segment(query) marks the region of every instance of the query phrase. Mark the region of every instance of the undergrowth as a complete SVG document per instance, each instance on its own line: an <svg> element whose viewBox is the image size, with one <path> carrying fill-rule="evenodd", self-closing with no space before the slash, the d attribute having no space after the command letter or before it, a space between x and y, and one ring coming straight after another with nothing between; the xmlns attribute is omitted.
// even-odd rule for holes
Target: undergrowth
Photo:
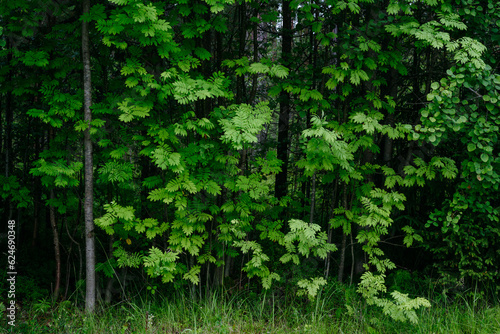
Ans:
<svg viewBox="0 0 500 334"><path fill-rule="evenodd" d="M203 294L187 292L144 294L133 299L109 305L101 304L94 315L86 315L78 300L69 300L56 303L43 299L24 305L17 310L15 327L8 326L4 312L0 325L0 333L72 333L118 333L123 334L186 333L331 333L471 333L500 334L500 304L497 299L487 303L481 294L470 291L446 297L431 286L427 292L433 307L417 310L419 320L418 324L396 322L376 308L367 305L355 291L355 286L341 285L331 281L313 302L279 290L263 292L249 291L213 291ZM405 274L393 276L393 287L401 287Z"/></svg>

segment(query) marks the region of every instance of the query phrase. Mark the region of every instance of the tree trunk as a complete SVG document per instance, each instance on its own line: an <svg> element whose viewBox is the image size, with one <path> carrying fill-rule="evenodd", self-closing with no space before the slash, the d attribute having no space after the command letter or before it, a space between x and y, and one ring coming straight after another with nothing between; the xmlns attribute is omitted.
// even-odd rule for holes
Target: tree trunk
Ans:
<svg viewBox="0 0 500 334"><path fill-rule="evenodd" d="M246 4L243 0L238 6L237 8L239 26L238 39L238 57L241 58L245 55L246 38L247 30L247 21ZM245 98L246 93L245 88L245 77L246 76L242 75L237 77L236 82L237 89L236 96L236 104L247 102Z"/></svg>
<svg viewBox="0 0 500 334"><path fill-rule="evenodd" d="M9 178L12 173L13 169L13 158L12 135L13 113L13 108L12 89L9 89L6 94L5 123L5 147L4 145L5 153L5 177ZM12 219L13 206L10 198L9 197L5 199L5 209L4 214L6 214L6 220L4 217L4 221ZM7 77L12 81L13 78L10 69L10 65L12 58L12 52L8 52L7 56L7 60L8 72ZM7 48L10 48L10 38L7 41Z"/></svg>
<svg viewBox="0 0 500 334"><path fill-rule="evenodd" d="M289 138L288 139L289 127L290 101L290 93L283 90L280 94L280 111L278 125L278 133L277 156L283 163L281 167L281 171L276 175L275 190L275 197L280 198L287 195L288 154ZM282 5L283 26L282 37L282 50L283 64L289 68L291 64L292 40L292 23L290 1L288 0L283 0Z"/></svg>
<svg viewBox="0 0 500 334"><path fill-rule="evenodd" d="M114 274L112 277L108 278L108 280L105 291L105 303L107 304L111 303L112 299L113 286L115 278ZM114 258L113 249L114 237L115 236L111 235L109 241L109 246L108 251L110 255L109 256L109 260L111 260Z"/></svg>
<svg viewBox="0 0 500 334"><path fill-rule="evenodd" d="M316 187L316 172L314 172L312 176L312 181L310 199L310 213L309 224L312 224L314 220L315 203Z"/></svg>
<svg viewBox="0 0 500 334"><path fill-rule="evenodd" d="M330 206L328 210L327 231L327 242L329 245L332 241L332 238L333 230L330 224L330 220L331 220L333 216L333 212L335 208L337 200L338 182L338 180L335 180L335 184L333 192L332 199ZM331 254L329 252L325 260L325 279L328 280L330 269L331 258Z"/></svg>
<svg viewBox="0 0 500 334"><path fill-rule="evenodd" d="M340 262L338 270L338 282L342 284L345 265L346 242L346 237L347 237L342 228L342 240L341 249ZM344 210L348 210L347 203L347 185L348 184L344 183L343 190L343 204Z"/></svg>
<svg viewBox="0 0 500 334"><path fill-rule="evenodd" d="M13 168L12 157L12 129L13 119L12 92L12 88L6 92L6 106L5 110L6 114L5 119L5 147L4 145L5 153L5 175L8 179L11 173ZM10 64L12 60L12 52L8 52L7 56L7 60L8 72L7 77L11 80L13 79L12 74L10 70ZM7 49L10 47L10 39L8 39Z"/></svg>
<svg viewBox="0 0 500 334"><path fill-rule="evenodd" d="M34 186L33 195L33 201L34 211L33 216L34 224L32 238L32 243L31 245L34 250L37 245L37 241L39 225L41 211L40 208L40 204L42 201L42 193L40 180L36 177L33 181L33 188ZM36 137L35 144L35 151L34 153L37 157L41 150L40 139Z"/></svg>
<svg viewBox="0 0 500 334"><path fill-rule="evenodd" d="M85 163L84 177L85 181L84 188L85 195L84 208L85 233L86 247L86 294L85 307L87 312L94 312L96 300L95 254L94 228L93 217L93 167L92 144L90 134L91 112L90 108L92 104L91 87L91 74L90 63L89 40L88 22L82 20L82 50L83 72L84 106L84 121L88 124L88 128L84 132L84 165ZM83 14L89 13L90 7L90 0L83 0Z"/></svg>
<svg viewBox="0 0 500 334"><path fill-rule="evenodd" d="M56 265L56 272L54 292L54 300L58 299L60 287L61 271L61 259L59 243L59 235L56 222L54 205L49 207L50 221L51 226L53 233L53 238L55 255ZM54 191L50 189L50 199L53 200L54 198Z"/></svg>

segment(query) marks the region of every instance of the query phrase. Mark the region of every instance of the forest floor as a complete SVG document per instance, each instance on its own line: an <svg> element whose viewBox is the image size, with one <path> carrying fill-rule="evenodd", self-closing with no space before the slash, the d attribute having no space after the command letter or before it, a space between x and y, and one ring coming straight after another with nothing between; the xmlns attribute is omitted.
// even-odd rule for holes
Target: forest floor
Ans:
<svg viewBox="0 0 500 334"><path fill-rule="evenodd" d="M129 300L107 305L100 304L94 315L86 315L81 304L81 299L53 303L47 300L41 300L17 307L15 326L8 326L4 307L0 328L0 333L66 333L70 334L83 333L109 334L170 333L222 333L226 334L247 333L371 333L471 333L500 334L500 303L489 304L471 293L466 297L457 295L451 300L440 295L434 295L434 299L429 298L433 307L417 310L418 323L394 321L378 308L366 305L351 287L337 286L325 290L313 301L284 294L246 291L232 294L215 292L203 297L177 293L170 297L162 297L149 293Z"/></svg>

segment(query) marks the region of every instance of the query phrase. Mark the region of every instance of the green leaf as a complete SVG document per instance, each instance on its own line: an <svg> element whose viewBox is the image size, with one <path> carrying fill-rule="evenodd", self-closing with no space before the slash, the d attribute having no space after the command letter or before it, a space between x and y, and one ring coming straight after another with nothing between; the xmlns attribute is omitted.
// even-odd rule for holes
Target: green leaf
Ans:
<svg viewBox="0 0 500 334"><path fill-rule="evenodd" d="M264 74L269 72L270 70L268 66L264 64L260 63L252 63L249 68L249 72L252 73L259 73Z"/></svg>

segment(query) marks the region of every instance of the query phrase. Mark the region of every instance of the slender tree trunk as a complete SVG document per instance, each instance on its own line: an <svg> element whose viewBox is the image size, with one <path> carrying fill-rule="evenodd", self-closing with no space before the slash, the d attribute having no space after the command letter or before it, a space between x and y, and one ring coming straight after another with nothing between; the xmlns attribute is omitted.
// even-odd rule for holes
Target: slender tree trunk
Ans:
<svg viewBox="0 0 500 334"><path fill-rule="evenodd" d="M49 208L50 222L53 233L53 238L55 255L56 265L56 272L54 292L54 300L57 300L59 295L61 275L61 259L59 243L59 235L56 222L55 213L55 208L51 205ZM54 198L54 191L50 189L50 199L53 200Z"/></svg>
<svg viewBox="0 0 500 334"><path fill-rule="evenodd" d="M85 179L84 190L85 194L84 209L85 232L86 248L86 296L85 307L87 312L94 312L96 300L95 252L94 230L93 215L93 167L92 144L90 134L91 111L90 108L92 104L91 87L91 78L88 22L82 20L82 50L83 72L84 106L84 121L88 124L88 128L84 131L84 147ZM90 7L90 0L83 0L83 14L89 13Z"/></svg>
<svg viewBox="0 0 500 334"><path fill-rule="evenodd" d="M350 281L350 285L354 284L353 283L354 270L355 262L354 248L354 244L352 235L352 228L351 230L350 236L351 250L351 264Z"/></svg>
<svg viewBox="0 0 500 334"><path fill-rule="evenodd" d="M255 23L253 27L252 35L253 39L253 62L258 62L258 25ZM256 95L258 82L257 80L258 76L256 74L252 75L252 87L249 98L248 99L248 103L252 104L254 100Z"/></svg>
<svg viewBox="0 0 500 334"><path fill-rule="evenodd" d="M346 240L347 236L342 229L342 240L341 249L340 262L338 272L338 282L342 284L345 265L346 242ZM348 184L344 183L343 190L343 204L344 210L348 210L347 201L347 185Z"/></svg>
<svg viewBox="0 0 500 334"><path fill-rule="evenodd" d="M330 221L333 216L333 211L335 207L337 201L338 181L337 179L335 182L331 204L329 209L327 227L327 243L331 244L332 240L333 229L331 228ZM329 253L326 258L325 261L325 279L328 280L330 270L331 258L331 254Z"/></svg>
<svg viewBox="0 0 500 334"><path fill-rule="evenodd" d="M12 94L12 89L9 89L6 94L6 101L5 112L6 110L5 123L5 175L7 178L10 176L12 169L12 129L13 117ZM12 52L8 52L7 56L7 60L8 72L7 76L12 82L12 74L10 70L10 64L12 60ZM10 38L8 40L7 48L10 48Z"/></svg>
<svg viewBox="0 0 500 334"><path fill-rule="evenodd" d="M287 195L287 181L288 167L289 127L290 101L290 93L283 90L280 94L280 111L278 125L278 133L277 156L283 163L281 167L281 171L276 175L275 190L275 197L280 198ZM282 50L283 64L289 68L291 64L292 40L292 20L291 15L290 0L283 0L282 5L283 26L282 35Z"/></svg>
<svg viewBox="0 0 500 334"><path fill-rule="evenodd" d="M395 69L391 68L387 74L386 80L388 84L385 90L382 92L383 96L388 95L392 97L395 101L397 99L397 95L398 89L397 83L398 73ZM391 167L391 163L393 151L393 140L386 135L384 144L383 159L384 165ZM394 126L395 120L394 112L388 113L387 118L388 125ZM418 80L418 75L414 82L414 87L418 87ZM418 96L418 92L415 92L414 96ZM415 97L414 101L418 101Z"/></svg>
<svg viewBox="0 0 500 334"><path fill-rule="evenodd" d="M42 200L42 194L40 180L36 177L33 181L33 188L34 186L33 195L33 199L34 211L33 216L34 224L32 238L32 248L34 249L37 245L37 241L39 225L40 217L40 204ZM35 156L38 156L41 147L40 142L40 138L36 138L35 141L35 153L34 151Z"/></svg>
<svg viewBox="0 0 500 334"><path fill-rule="evenodd" d="M105 303L107 304L111 303L112 297L113 285L115 278L114 274L112 277L108 278L108 280L105 291ZM109 241L109 246L108 251L110 255L108 260L112 260L114 258L113 251L114 236L112 235L111 234Z"/></svg>
<svg viewBox="0 0 500 334"><path fill-rule="evenodd" d="M316 172L314 172L312 176L312 181L310 199L310 214L309 223L312 224L314 220L315 203L316 187Z"/></svg>
<svg viewBox="0 0 500 334"><path fill-rule="evenodd" d="M6 104L5 109L6 113L5 118L5 144L4 148L5 150L5 177L8 179L13 170L12 137L13 111L12 89L9 89L6 94ZM11 220L12 216L13 206L10 198L6 198L4 204L5 202L5 212L7 215L7 220ZM10 70L10 65L12 58L12 52L8 52L7 56L7 60L8 72L7 76L12 82L12 73ZM10 39L7 39L7 50L11 47Z"/></svg>

